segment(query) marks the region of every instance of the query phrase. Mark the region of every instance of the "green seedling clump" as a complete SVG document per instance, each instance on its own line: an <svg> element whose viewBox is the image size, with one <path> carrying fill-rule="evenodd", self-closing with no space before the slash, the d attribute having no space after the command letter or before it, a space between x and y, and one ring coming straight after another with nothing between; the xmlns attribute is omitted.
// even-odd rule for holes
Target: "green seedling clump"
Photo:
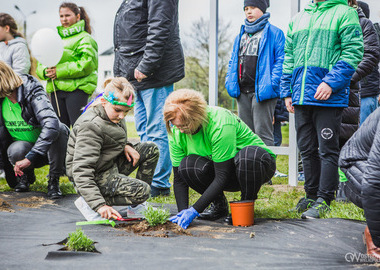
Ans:
<svg viewBox="0 0 380 270"><path fill-rule="evenodd" d="M147 208L143 213L143 214L149 225L150 226L152 227L157 226L157 225L166 223L166 222L170 216L170 212L166 209L160 208L155 208L150 205L149 204Z"/></svg>
<svg viewBox="0 0 380 270"><path fill-rule="evenodd" d="M86 236L80 227L75 232L69 233L69 235L67 243L65 244L68 249L69 250L80 251L84 251L91 252L95 250L94 243L95 242Z"/></svg>

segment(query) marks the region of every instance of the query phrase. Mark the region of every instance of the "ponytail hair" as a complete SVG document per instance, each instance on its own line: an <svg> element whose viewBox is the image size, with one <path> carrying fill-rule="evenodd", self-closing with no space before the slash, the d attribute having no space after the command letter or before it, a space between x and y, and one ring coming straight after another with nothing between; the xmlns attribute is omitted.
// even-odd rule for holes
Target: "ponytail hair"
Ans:
<svg viewBox="0 0 380 270"><path fill-rule="evenodd" d="M87 13L84 8L85 7L78 7L75 3L69 2L64 2L60 5L59 9L64 8L68 8L76 15L80 14L80 20L84 20L85 22L85 31L89 33L90 35L92 32L92 30L90 24L90 19Z"/></svg>
<svg viewBox="0 0 380 270"><path fill-rule="evenodd" d="M0 13L0 26L2 27L9 26L10 30L10 34L15 38L16 37L20 37L24 38L23 33L22 35L19 31L18 33L18 27L13 17L6 13Z"/></svg>

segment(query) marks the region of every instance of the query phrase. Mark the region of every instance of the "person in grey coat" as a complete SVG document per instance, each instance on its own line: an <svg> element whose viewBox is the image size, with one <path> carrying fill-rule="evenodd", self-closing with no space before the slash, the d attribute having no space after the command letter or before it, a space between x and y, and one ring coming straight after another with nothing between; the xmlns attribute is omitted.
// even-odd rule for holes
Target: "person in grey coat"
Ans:
<svg viewBox="0 0 380 270"><path fill-rule="evenodd" d="M22 34L17 31L18 29L17 25L15 21L9 14L5 13L0 13L0 60L6 62L18 75L24 74L28 74L30 70L31 66L30 56L26 41L23 37Z"/></svg>

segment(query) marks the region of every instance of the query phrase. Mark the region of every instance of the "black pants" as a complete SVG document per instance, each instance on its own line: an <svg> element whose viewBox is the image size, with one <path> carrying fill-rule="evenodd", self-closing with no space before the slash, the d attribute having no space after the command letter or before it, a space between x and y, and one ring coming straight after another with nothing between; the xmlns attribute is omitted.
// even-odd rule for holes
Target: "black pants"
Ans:
<svg viewBox="0 0 380 270"><path fill-rule="evenodd" d="M295 106L295 122L297 134L297 143L301 154L305 177L305 189L307 196L322 197L329 204L334 198L334 193L337 188L339 176L338 175L339 143L339 136L343 108L312 106L305 106Z"/></svg>
<svg viewBox="0 0 380 270"><path fill-rule="evenodd" d="M57 105L54 93L51 93L51 102L56 113L62 123L69 127L74 125L75 121L78 119L82 112L83 108L87 105L88 101L89 95L83 91L78 89L72 92L56 91L59 108L60 112L60 117L58 113Z"/></svg>
<svg viewBox="0 0 380 270"><path fill-rule="evenodd" d="M49 174L48 175L58 177L65 174L65 160L66 154L67 144L69 133L69 129L64 124L60 123L60 132L58 137L51 145L48 151L47 156L44 156L36 161L37 162L32 163L30 167L25 170L25 174L33 173L34 168L39 168L46 165L50 165ZM24 159L26 154L31 150L34 144L29 142L23 141L15 141L9 146L7 150L8 158L9 162L13 165L18 161Z"/></svg>
<svg viewBox="0 0 380 270"><path fill-rule="evenodd" d="M274 174L276 168L276 164L275 160L267 151L260 147L256 146L247 146L238 152L234 159L235 171L230 174L231 176L227 185L220 191L241 191L241 200L253 200L257 199L257 195L262 185L270 180ZM202 195L212 182L218 180L215 176L213 161L201 156L191 155L184 158L181 162L178 171L180 176L187 184L190 187ZM203 198L207 200L209 198Z"/></svg>

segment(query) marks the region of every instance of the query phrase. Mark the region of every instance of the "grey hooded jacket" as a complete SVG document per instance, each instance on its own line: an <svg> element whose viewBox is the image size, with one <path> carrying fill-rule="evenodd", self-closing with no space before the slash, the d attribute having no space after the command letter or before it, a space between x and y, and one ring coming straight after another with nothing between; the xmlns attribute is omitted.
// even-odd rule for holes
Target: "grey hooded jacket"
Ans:
<svg viewBox="0 0 380 270"><path fill-rule="evenodd" d="M18 75L24 74L28 74L31 66L29 50L28 51L27 43L24 38L18 37L9 41L7 45L5 42L0 42L0 60L6 62Z"/></svg>

